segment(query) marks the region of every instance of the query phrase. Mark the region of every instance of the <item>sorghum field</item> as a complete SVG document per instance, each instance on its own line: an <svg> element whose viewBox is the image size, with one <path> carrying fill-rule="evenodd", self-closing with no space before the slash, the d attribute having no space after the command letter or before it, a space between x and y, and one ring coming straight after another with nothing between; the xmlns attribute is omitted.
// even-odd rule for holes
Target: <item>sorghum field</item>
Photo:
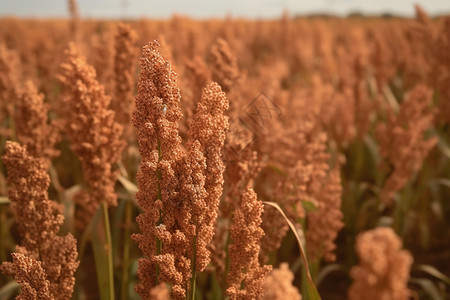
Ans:
<svg viewBox="0 0 450 300"><path fill-rule="evenodd" d="M330 17L292 18L287 14L277 20L254 21L232 18L202 21L176 15L168 20L108 21L79 19L76 2L69 3L71 19L62 20L0 19L0 299L191 299L302 299L359 300L450 299L450 17L431 18L418 6L415 18L340 18Z"/></svg>

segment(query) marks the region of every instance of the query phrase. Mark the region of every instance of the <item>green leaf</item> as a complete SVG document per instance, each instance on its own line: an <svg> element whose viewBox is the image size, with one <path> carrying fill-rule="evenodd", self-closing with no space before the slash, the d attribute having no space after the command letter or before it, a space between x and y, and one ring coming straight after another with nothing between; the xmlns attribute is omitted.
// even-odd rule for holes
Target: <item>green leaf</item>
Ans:
<svg viewBox="0 0 450 300"><path fill-rule="evenodd" d="M49 174L51 179L51 183L58 193L62 193L64 192L64 188L63 187L60 183L57 170L56 169L53 165L54 164L51 164L49 170Z"/></svg>
<svg viewBox="0 0 450 300"><path fill-rule="evenodd" d="M442 178L438 178L440 179L432 180L436 183L444 186L448 188L450 188L450 179Z"/></svg>
<svg viewBox="0 0 450 300"><path fill-rule="evenodd" d="M110 227L107 204L102 202L97 211L91 224L90 233L91 241L94 253L97 277L101 300L114 300L114 283L113 266L112 247Z"/></svg>
<svg viewBox="0 0 450 300"><path fill-rule="evenodd" d="M16 281L11 281L9 282L0 288L0 300L4 300L9 299L12 294L17 292L19 290L20 286Z"/></svg>
<svg viewBox="0 0 450 300"><path fill-rule="evenodd" d="M267 167L272 170L276 172L277 174L281 175L285 175L286 173L286 171L281 167L274 164L269 164L265 167Z"/></svg>
<svg viewBox="0 0 450 300"><path fill-rule="evenodd" d="M449 159L450 159L450 147L443 137L441 136L437 130L432 129L430 132L431 134L437 136L438 138L438 147L445 156Z"/></svg>
<svg viewBox="0 0 450 300"><path fill-rule="evenodd" d="M383 89L383 92L386 100L389 105L395 113L398 113L400 109L400 107L398 102L390 87L386 85L385 85Z"/></svg>
<svg viewBox="0 0 450 300"><path fill-rule="evenodd" d="M112 220L111 227L112 238L113 252L114 254L118 254L122 252L119 251L119 247L122 247L121 237L123 233L123 218L125 211L125 207L129 201L128 199L126 200L122 200L118 202L118 206L114 209L112 214L111 215L111 222Z"/></svg>
<svg viewBox="0 0 450 300"><path fill-rule="evenodd" d="M302 205L306 212L309 212L317 210L317 208L316 206L313 202L309 201L305 201L307 200L303 201L302 200Z"/></svg>
<svg viewBox="0 0 450 300"><path fill-rule="evenodd" d="M302 293L303 299L308 300L322 300L313 281L311 276L307 258L305 250L301 239L299 233L291 221L287 217L283 211L277 203L271 202L263 201L264 204L271 206L278 210L288 224L295 236L298 244L304 268L302 268L302 278L307 280L302 280L302 287L303 285Z"/></svg>
<svg viewBox="0 0 450 300"><path fill-rule="evenodd" d="M128 300L128 288L130 280L130 260L131 236L130 238L131 232L133 211L132 202L130 201L126 201L125 212L124 228L123 233L123 258L122 271L121 300Z"/></svg>
<svg viewBox="0 0 450 300"><path fill-rule="evenodd" d="M346 272L347 270L345 266L340 264L329 264L331 265L327 265L323 268L322 268L317 276L316 281L316 285L319 286L322 281L331 273L337 271L341 271Z"/></svg>
<svg viewBox="0 0 450 300"><path fill-rule="evenodd" d="M373 137L366 135L364 138L364 143L368 150L375 164L378 164L381 160L377 144Z"/></svg>
<svg viewBox="0 0 450 300"><path fill-rule="evenodd" d="M220 286L218 281L216 272L213 272L212 275L212 288L211 295L210 299L223 299L223 295L222 290ZM200 298L199 298L197 299L202 299Z"/></svg>
<svg viewBox="0 0 450 300"><path fill-rule="evenodd" d="M416 265L415 264L414 269L422 271L444 282L449 285L450 285L450 277L447 276L434 267L430 265L420 264L421 265Z"/></svg>
<svg viewBox="0 0 450 300"><path fill-rule="evenodd" d="M138 267L138 259L136 258L134 259L133 259L130 265L130 283L128 287L128 291L129 299L132 300L142 300L142 299L139 294L138 295L134 287L137 285L138 281L137 275L136 275Z"/></svg>
<svg viewBox="0 0 450 300"><path fill-rule="evenodd" d="M438 289L435 284L431 280L423 278L412 278L408 281L421 287L425 293L426 292L429 295L432 300L444 300L444 299L440 294Z"/></svg>
<svg viewBox="0 0 450 300"><path fill-rule="evenodd" d="M75 185L66 190L62 193L60 194L62 203L64 206L64 231L67 232L74 232L74 222L75 206L75 202L73 199L74 195L83 187L80 185Z"/></svg>
<svg viewBox="0 0 450 300"><path fill-rule="evenodd" d="M138 189L136 185L134 183L122 176L120 176L119 175L118 180L133 199L135 194L138 190Z"/></svg>
<svg viewBox="0 0 450 300"><path fill-rule="evenodd" d="M389 216L381 216L378 220L376 227L392 227L394 221L393 217Z"/></svg>

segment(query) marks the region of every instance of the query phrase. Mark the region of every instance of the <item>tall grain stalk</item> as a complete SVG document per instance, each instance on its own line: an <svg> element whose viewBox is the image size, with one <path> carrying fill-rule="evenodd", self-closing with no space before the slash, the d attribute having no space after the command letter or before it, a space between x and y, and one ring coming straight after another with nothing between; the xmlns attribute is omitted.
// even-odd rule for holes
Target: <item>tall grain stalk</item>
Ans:
<svg viewBox="0 0 450 300"><path fill-rule="evenodd" d="M13 276L22 287L22 294L19 298L28 299L46 299L67 300L71 298L75 281L74 274L79 264L77 260L78 253L75 239L70 233L65 236L57 236L65 218L59 213L54 213L54 204L48 198L47 190L51 181L46 171L46 166L43 159L35 158L29 155L25 148L16 143L8 142L6 146L6 153L3 160L8 169L7 182L10 188L8 196L13 204L19 226L22 239L21 246L16 246L16 253L12 254L13 262L3 262L0 268L3 273Z"/></svg>
<svg viewBox="0 0 450 300"><path fill-rule="evenodd" d="M181 117L181 110L179 106L180 96L175 73L159 51L157 42L153 42L144 47L141 59L141 72L138 83L138 94L136 98L136 109L133 115L133 123L136 128L142 158L140 170L137 176L139 191L135 195L144 212L136 218L143 234L132 235L147 258L140 259L138 274L141 281L137 289L143 298L150 298L150 288L162 282L172 283L172 296L177 299L195 299L196 274L205 269L211 257L207 247L214 233L214 225L217 219L219 198L222 192L223 178L223 163L220 158L228 123L222 112L228 108L228 102L218 83L212 83L205 88L199 103L196 115L191 123L185 150L181 145L181 139L178 129L178 122Z"/></svg>

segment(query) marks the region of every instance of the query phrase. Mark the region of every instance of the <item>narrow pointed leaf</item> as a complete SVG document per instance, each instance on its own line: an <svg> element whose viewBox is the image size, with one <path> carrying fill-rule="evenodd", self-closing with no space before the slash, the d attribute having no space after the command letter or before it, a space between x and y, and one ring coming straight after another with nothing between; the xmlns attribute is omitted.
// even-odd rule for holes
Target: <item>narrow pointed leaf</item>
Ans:
<svg viewBox="0 0 450 300"><path fill-rule="evenodd" d="M302 284L305 284L305 288L304 292L307 292L302 295L304 300L320 300L321 298L313 281L310 273L309 266L305 250L300 236L292 222L290 221L282 210L277 203L271 202L263 201L263 203L273 207L279 211L288 224L295 236L300 250L300 254L302 258L303 267L303 278L306 278L306 280L303 280Z"/></svg>

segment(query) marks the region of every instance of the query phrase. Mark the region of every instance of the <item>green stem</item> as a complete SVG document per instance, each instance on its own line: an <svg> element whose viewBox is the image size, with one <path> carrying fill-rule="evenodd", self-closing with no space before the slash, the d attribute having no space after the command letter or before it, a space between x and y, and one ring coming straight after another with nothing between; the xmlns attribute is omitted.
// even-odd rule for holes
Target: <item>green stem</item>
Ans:
<svg viewBox="0 0 450 300"><path fill-rule="evenodd" d="M317 276L319 272L320 261L318 258L317 260L311 261L309 261L310 270L311 276L314 282L316 283Z"/></svg>
<svg viewBox="0 0 450 300"><path fill-rule="evenodd" d="M4 181L3 181L6 175L6 169L4 165L2 160L0 160L0 177L1 175L0 181L1 179L0 183L1 185L5 184ZM0 146L3 150L5 148L6 142L7 139L5 137L1 137L0 142ZM1 186L0 186L1 189L3 187Z"/></svg>
<svg viewBox="0 0 450 300"><path fill-rule="evenodd" d="M195 296L196 290L195 292L196 284L196 273L197 275L196 268L196 242L197 238L195 235L193 243L193 256L192 269L191 288L190 300L195 300Z"/></svg>
<svg viewBox="0 0 450 300"><path fill-rule="evenodd" d="M128 292L129 270L129 266L130 244L130 231L132 219L132 205L131 201L126 201L125 214L125 221L124 238L123 261L122 279L121 294L121 299L125 300L128 299Z"/></svg>
<svg viewBox="0 0 450 300"><path fill-rule="evenodd" d="M5 245L6 241L6 212L2 205L0 205L0 261L6 261L6 249Z"/></svg>
<svg viewBox="0 0 450 300"><path fill-rule="evenodd" d="M108 258L108 271L109 276L108 281L109 295L108 299L113 300L114 300L114 278L113 271L114 273L113 267L112 246L112 242L110 226L109 218L108 209L106 202L102 202L103 216L103 220L105 229L106 239L106 247Z"/></svg>
<svg viewBox="0 0 450 300"><path fill-rule="evenodd" d="M162 200L161 187L160 181L162 180L161 170L157 169L157 178L158 198L160 200ZM157 238L156 239L157 253L155 254L159 255L161 253L162 245L161 241ZM157 151L158 149L158 164L161 160L162 158L161 145L161 144L158 140ZM156 283L159 284L159 264L156 264ZM161 210L159 211L160 217L157 225L160 225L162 222L162 212Z"/></svg>
<svg viewBox="0 0 450 300"><path fill-rule="evenodd" d="M156 239L156 243L157 243L156 247L157 245L156 255L159 255L161 252L161 242L157 237ZM159 282L159 272L160 274L159 268L159 264L156 264L156 283L158 286Z"/></svg>
<svg viewBox="0 0 450 300"><path fill-rule="evenodd" d="M225 273L222 279L223 279L223 282L226 282L230 266L229 248L229 245L231 241L231 236L230 238L229 229L227 232L226 246L225 244L226 250L225 248L226 252L225 269Z"/></svg>
<svg viewBox="0 0 450 300"><path fill-rule="evenodd" d="M65 191L64 187L61 185L59 179L57 171L53 164L51 164L50 167L49 172L51 180L51 182L53 186L58 193L58 197L59 196L63 195ZM63 199L60 197L59 200Z"/></svg>
<svg viewBox="0 0 450 300"><path fill-rule="evenodd" d="M16 128L16 124L14 119L15 118L10 115L9 118L11 133L11 140L13 141L17 141Z"/></svg>

